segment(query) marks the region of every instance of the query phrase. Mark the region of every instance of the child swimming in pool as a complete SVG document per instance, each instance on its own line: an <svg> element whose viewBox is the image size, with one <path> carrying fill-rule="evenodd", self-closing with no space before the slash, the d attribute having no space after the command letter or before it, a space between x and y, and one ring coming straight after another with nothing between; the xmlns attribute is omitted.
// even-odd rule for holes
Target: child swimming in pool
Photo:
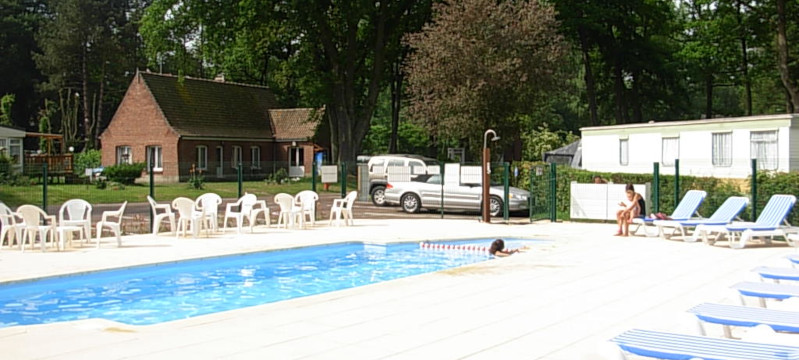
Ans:
<svg viewBox="0 0 799 360"><path fill-rule="evenodd" d="M503 239L497 239L493 241L489 249L489 253L497 257L504 257L514 254L512 253L517 253L527 249L527 247L519 248L520 249L506 250L504 249L505 245Z"/></svg>

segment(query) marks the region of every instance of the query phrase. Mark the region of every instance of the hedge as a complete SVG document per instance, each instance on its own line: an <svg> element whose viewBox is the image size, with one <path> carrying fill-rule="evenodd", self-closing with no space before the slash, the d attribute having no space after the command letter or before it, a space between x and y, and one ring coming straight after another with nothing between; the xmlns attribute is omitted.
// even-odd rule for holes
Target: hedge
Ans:
<svg viewBox="0 0 799 360"><path fill-rule="evenodd" d="M732 179L688 176L680 175L680 199L687 191L695 189L704 190L709 194L698 210L701 215L708 217L730 196L743 196L751 198L750 189L751 179ZM599 175L607 181L622 184L630 183L641 184L648 183L653 184L653 174L604 173L575 169L565 166L557 166L557 210L559 214L569 214L570 198L570 182L591 183L595 175ZM772 194L799 194L799 172L782 173L766 172L757 172L757 208L760 213ZM519 175L514 186L530 191L530 171L536 167L542 166L544 171L532 194L539 202L545 201L548 192L545 181L549 175L549 164L538 162L522 162L514 165L519 167ZM659 212L671 213L676 205L674 201L675 176L661 174L659 190L660 197ZM799 224L799 211L793 210L787 220L792 224ZM751 205L740 216L743 220L751 221ZM653 212L652 204L647 204L647 212Z"/></svg>

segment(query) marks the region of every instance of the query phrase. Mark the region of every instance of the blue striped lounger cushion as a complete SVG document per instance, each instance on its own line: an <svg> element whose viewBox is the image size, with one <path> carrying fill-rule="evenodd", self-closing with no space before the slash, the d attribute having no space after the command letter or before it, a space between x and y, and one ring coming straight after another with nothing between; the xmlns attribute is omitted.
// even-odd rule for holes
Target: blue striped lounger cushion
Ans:
<svg viewBox="0 0 799 360"><path fill-rule="evenodd" d="M757 307L753 307L708 303L703 303L689 310L701 320L711 323L732 326L753 327L759 325L767 325L776 331L793 332L799 332L799 312L778 310Z"/></svg>

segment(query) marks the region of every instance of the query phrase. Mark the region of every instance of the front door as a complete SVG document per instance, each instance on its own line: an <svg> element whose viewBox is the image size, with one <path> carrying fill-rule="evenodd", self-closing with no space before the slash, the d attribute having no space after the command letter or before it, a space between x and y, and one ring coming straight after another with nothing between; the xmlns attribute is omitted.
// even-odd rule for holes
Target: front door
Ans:
<svg viewBox="0 0 799 360"><path fill-rule="evenodd" d="M216 175L219 178L223 177L223 170L224 156L223 147L219 145L216 149L216 156L217 160Z"/></svg>

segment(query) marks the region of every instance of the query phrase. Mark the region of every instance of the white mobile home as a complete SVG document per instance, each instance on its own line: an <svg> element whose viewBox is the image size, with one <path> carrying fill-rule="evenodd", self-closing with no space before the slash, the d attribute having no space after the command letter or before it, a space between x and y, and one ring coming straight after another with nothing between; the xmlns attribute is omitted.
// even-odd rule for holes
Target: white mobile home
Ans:
<svg viewBox="0 0 799 360"><path fill-rule="evenodd" d="M675 159L679 159L680 175L709 176L728 178L745 178L751 175L751 159L757 159L758 169L784 172L799 170L799 114L773 115L686 121L657 122L582 128L582 165L584 169L597 172L652 173L654 163L659 163L661 174L674 174Z"/></svg>
<svg viewBox="0 0 799 360"><path fill-rule="evenodd" d="M23 150L22 139L26 136L26 131L10 127L4 126L0 126L0 154L10 157L12 160L14 169L21 170L23 165Z"/></svg>

